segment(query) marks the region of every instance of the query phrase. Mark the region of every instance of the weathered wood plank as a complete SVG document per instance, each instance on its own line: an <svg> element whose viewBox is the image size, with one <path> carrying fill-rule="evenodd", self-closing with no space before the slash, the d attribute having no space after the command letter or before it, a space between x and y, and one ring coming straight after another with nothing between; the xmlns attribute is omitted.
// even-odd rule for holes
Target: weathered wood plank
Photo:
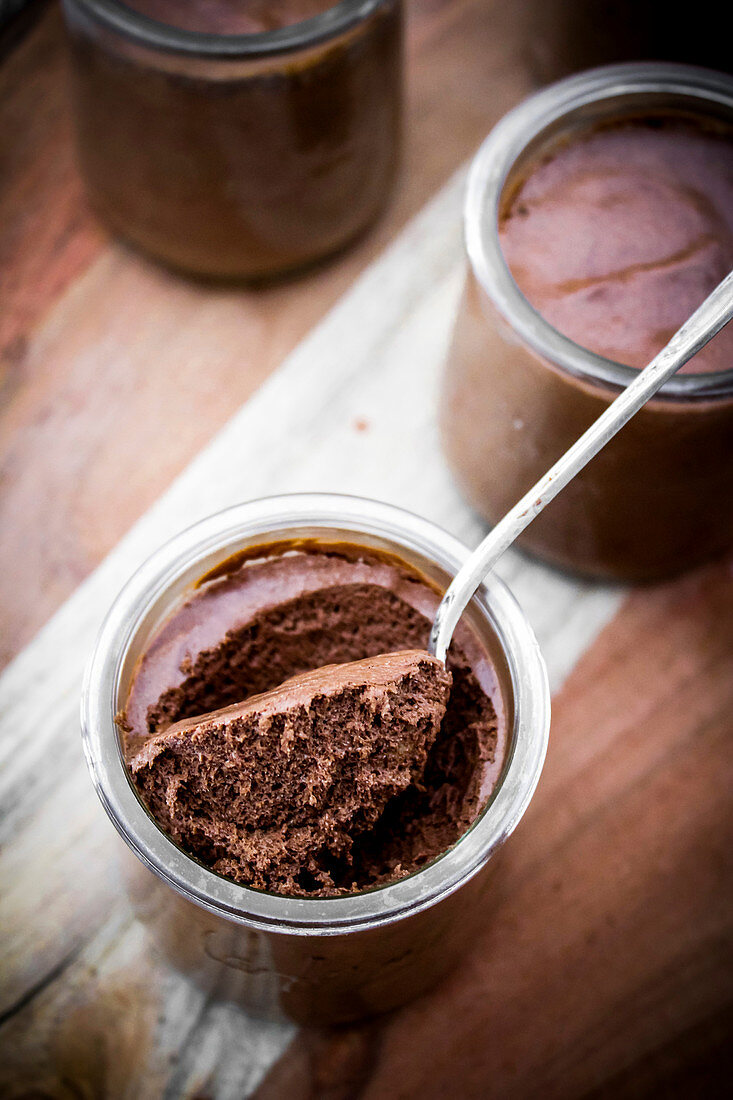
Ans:
<svg viewBox="0 0 733 1100"><path fill-rule="evenodd" d="M180 980L164 976L141 944L136 924L125 924L123 901L114 868L115 837L97 802L80 756L77 711L82 667L105 609L131 570L163 539L200 516L238 500L271 492L318 488L375 495L429 515L471 542L482 532L454 490L437 444L436 389L460 285L462 262L460 215L463 179L460 174L412 224L113 551L0 678L0 803L8 809L1 827L0 875L11 887L0 899L0 921L7 933L0 944L0 968L6 976L0 1008L9 1018L0 1035L13 1055L12 1066L28 1088L60 1072L58 1020L73 1010L89 1021L93 1004L101 1006L97 1026L111 1028L106 989L135 1001L139 970L147 975L146 988L160 988L153 1016L162 1018L144 1058L150 1058L150 1096L163 1080L169 1095L193 1095L205 1080L204 1094L225 1097L250 1088L289 1039L290 1030L251 1023L241 1014L195 999ZM578 584L518 555L508 555L501 568L532 616L557 684L615 610L622 596L617 590ZM91 1088L109 1068L80 1064L75 1080L79 1088ZM113 939L121 961L113 976L95 962ZM43 1058L30 1037L45 1034Z"/></svg>

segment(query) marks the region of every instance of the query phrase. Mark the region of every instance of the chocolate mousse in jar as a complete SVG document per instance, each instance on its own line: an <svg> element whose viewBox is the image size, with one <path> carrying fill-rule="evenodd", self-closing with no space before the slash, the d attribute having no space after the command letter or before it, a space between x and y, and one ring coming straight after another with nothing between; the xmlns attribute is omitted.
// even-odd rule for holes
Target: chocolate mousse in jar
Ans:
<svg viewBox="0 0 733 1100"><path fill-rule="evenodd" d="M169 0L63 0L71 51L72 90L81 168L93 206L112 231L169 266L204 277L259 280L295 270L336 252L360 234L383 209L395 176L400 140L402 93L402 0L187 0L186 4Z"/></svg>
<svg viewBox="0 0 733 1100"><path fill-rule="evenodd" d="M531 628L510 593L496 576L482 584L457 629L446 664L453 680L443 720L417 778L389 797L378 816L349 825L348 844L335 847L323 830L315 837L312 799L299 795L282 821L265 812L259 824L241 822L232 812L234 787L245 789L248 807L256 807L269 776L238 773L227 760L227 798L218 806L208 787L203 812L196 815L207 781L179 772L162 800L140 779L155 744L186 741L202 714L228 715L265 697L261 693L321 666L425 647L439 597L469 551L441 529L398 508L350 497L304 494L242 504L200 522L158 550L127 583L106 618L86 674L82 706L83 745L100 800L130 849L125 876L136 913L149 929L152 947L200 985L259 1014L312 1023L340 1023L391 1009L426 990L450 970L491 918L496 876L501 874L505 842L529 804L543 764L549 727L549 695L545 667ZM258 850L268 857L285 838L289 859L257 860ZM384 760L376 753L369 761L376 787ZM320 823L336 821L340 807L334 805Z"/></svg>
<svg viewBox="0 0 733 1100"><path fill-rule="evenodd" d="M469 270L446 369L441 404L442 436L447 459L466 498L489 523L495 523L589 426L733 267L733 78L704 70L661 64L602 68L558 83L525 101L502 120L482 146L472 166L464 210ZM591 575L637 582L671 575L730 549L733 537L733 326L728 326L681 370L549 505L520 539L521 546L554 564Z"/></svg>

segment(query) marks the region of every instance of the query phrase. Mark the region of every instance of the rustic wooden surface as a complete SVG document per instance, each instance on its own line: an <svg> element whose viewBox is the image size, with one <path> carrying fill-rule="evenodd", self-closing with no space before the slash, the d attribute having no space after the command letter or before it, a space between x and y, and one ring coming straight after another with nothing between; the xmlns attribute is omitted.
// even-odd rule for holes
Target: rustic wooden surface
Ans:
<svg viewBox="0 0 733 1100"><path fill-rule="evenodd" d="M334 1032L312 1032L256 1021L197 992L163 965L128 909L116 875L117 838L95 798L80 754L77 711L82 670L101 617L125 577L161 540L198 516L238 500L268 492L323 488L381 497L435 518L471 544L482 529L455 493L436 444L436 388L461 278L460 173L410 222L508 104L526 88L515 4L421 0L411 6L411 132L403 187L382 227L349 256L299 282L259 293L205 290L166 276L105 238L85 210L69 147L56 15L52 10L0 68L0 134L4 188L0 196L2 372L2 632L6 661L66 601L0 677L0 1096L123 1097L293 1097L717 1097L729 1092L733 987L732 928L733 568L724 561L663 587L634 592L578 583L511 552L500 566L539 634L555 690L551 746L538 794L512 843L499 911L457 974L436 992L381 1022ZM255 386L293 349L285 362L251 398ZM171 478L196 454L195 460L161 497Z"/></svg>

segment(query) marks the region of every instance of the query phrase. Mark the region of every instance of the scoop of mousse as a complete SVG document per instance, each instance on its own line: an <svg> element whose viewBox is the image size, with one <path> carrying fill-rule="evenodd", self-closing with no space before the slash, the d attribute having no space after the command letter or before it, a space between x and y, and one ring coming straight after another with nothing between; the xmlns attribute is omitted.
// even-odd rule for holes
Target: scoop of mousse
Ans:
<svg viewBox="0 0 733 1100"><path fill-rule="evenodd" d="M274 689L211 713L175 723L145 743L129 763L134 781L155 819L175 841L216 871L248 886L288 894L334 892L334 883L327 866L348 864L354 840L376 823L393 797L420 782L449 701L452 679L442 662L421 650L409 650L324 667L294 677Z"/></svg>

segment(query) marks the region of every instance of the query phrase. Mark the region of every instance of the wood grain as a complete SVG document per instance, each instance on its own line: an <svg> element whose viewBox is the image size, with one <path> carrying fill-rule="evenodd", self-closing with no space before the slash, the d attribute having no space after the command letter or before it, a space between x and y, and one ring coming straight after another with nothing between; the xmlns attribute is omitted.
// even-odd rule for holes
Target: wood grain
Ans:
<svg viewBox="0 0 733 1100"><path fill-rule="evenodd" d="M181 469L478 144L495 120L528 89L522 42L524 7L504 0L409 0L406 146L403 171L395 197L378 227L343 257L304 277L259 291L205 287L169 274L108 239L88 210L73 157L59 12L53 8L0 68L0 125L3 187L0 202L0 295L3 305L0 334L0 383L4 395L0 417L0 526L6 534L0 545L0 662L4 663L23 645Z"/></svg>
<svg viewBox="0 0 733 1100"><path fill-rule="evenodd" d="M511 861L496 919L474 946L460 972L436 992L385 1021L337 1032L303 1032L255 1095L257 1100L419 1097L510 1098L727 1097L733 1068L733 827L733 566L727 561L660 589L635 593L576 668L554 703L550 751L540 788L511 848Z"/></svg>

